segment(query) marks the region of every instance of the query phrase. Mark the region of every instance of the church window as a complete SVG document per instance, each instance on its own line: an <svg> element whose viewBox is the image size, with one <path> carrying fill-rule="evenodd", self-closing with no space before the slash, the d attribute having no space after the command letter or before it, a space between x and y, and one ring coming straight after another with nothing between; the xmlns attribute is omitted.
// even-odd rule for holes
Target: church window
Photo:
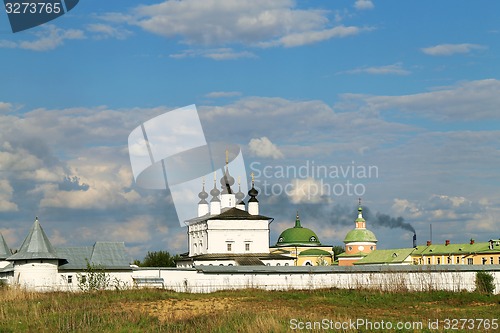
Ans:
<svg viewBox="0 0 500 333"><path fill-rule="evenodd" d="M281 266L281 264L279 263L277 263L276 266Z"/></svg>
<svg viewBox="0 0 500 333"><path fill-rule="evenodd" d="M250 251L250 243L245 243L245 251Z"/></svg>
<svg viewBox="0 0 500 333"><path fill-rule="evenodd" d="M430 266L431 262L431 258L427 258L427 264L429 264Z"/></svg>
<svg viewBox="0 0 500 333"><path fill-rule="evenodd" d="M473 265L473 258L468 258L467 261L468 265Z"/></svg>
<svg viewBox="0 0 500 333"><path fill-rule="evenodd" d="M447 263L450 264L452 263L452 258L450 257L447 258Z"/></svg>
<svg viewBox="0 0 500 333"><path fill-rule="evenodd" d="M231 243L227 243L227 251L232 251L232 244Z"/></svg>
<svg viewBox="0 0 500 333"><path fill-rule="evenodd" d="M437 264L441 264L441 258L437 258Z"/></svg>
<svg viewBox="0 0 500 333"><path fill-rule="evenodd" d="M316 242L316 237L312 236L311 236L309 240L311 242Z"/></svg>
<svg viewBox="0 0 500 333"><path fill-rule="evenodd" d="M456 259L456 263L459 264L460 262L460 257L457 257Z"/></svg>
<svg viewBox="0 0 500 333"><path fill-rule="evenodd" d="M490 264L492 264L493 266L494 262L494 258L492 257L490 257Z"/></svg>
<svg viewBox="0 0 500 333"><path fill-rule="evenodd" d="M487 261L487 259L486 258L482 258L482 264L485 265Z"/></svg>
<svg viewBox="0 0 500 333"><path fill-rule="evenodd" d="M307 266L312 266L312 265L310 261L309 261L304 264Z"/></svg>
<svg viewBox="0 0 500 333"><path fill-rule="evenodd" d="M284 238L283 240L283 237L279 237L278 242L283 242Z"/></svg>
<svg viewBox="0 0 500 333"><path fill-rule="evenodd" d="M286 263L283 265L288 266L289 266L289 263Z"/></svg>

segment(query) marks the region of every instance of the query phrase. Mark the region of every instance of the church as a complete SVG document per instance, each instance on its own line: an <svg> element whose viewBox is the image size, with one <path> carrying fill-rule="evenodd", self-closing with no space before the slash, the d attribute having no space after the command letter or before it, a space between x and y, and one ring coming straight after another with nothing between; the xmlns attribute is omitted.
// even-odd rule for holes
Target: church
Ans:
<svg viewBox="0 0 500 333"><path fill-rule="evenodd" d="M321 245L317 236L312 230L302 227L298 214L295 223L295 227L285 230L280 236L275 246L270 247L270 226L274 219L260 214L259 208L258 193L253 176L251 188L248 192L248 203L244 203L245 194L241 192L241 187L238 181L238 192L234 192L235 179L230 175L227 157L223 176L220 180L221 192L217 186L217 180L215 174L213 188L207 194L204 181L201 192L197 195L199 199L197 212L197 216L185 221L187 228L188 252L181 255L181 259L177 261L177 267L192 267L201 265L216 266L298 266L331 265L333 261L332 246Z"/></svg>

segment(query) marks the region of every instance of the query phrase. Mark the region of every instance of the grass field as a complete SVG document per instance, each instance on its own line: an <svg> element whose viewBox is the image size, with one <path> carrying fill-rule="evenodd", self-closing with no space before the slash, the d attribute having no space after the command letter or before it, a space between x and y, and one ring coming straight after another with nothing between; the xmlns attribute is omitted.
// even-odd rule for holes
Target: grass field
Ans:
<svg viewBox="0 0 500 333"><path fill-rule="evenodd" d="M280 332L303 331L366 332L474 332L480 331L500 332L500 328L493 329L500 316L500 295L487 295L475 293L457 293L437 291L429 292L398 292L392 293L364 290L339 290L335 289L306 291L272 292L252 289L248 290L220 292L208 294L188 294L150 289L119 291L103 291L91 293L68 293L64 292L42 293L29 292L17 289L1 288L0 293L0 332L222 332ZM396 329L399 322L408 329ZM394 329L388 330L390 323Z"/></svg>

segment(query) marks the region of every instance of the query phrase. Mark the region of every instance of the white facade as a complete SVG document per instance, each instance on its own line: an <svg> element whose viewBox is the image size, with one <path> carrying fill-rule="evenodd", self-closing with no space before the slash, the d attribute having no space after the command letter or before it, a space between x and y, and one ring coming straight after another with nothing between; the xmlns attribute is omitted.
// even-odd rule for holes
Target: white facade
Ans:
<svg viewBox="0 0 500 333"><path fill-rule="evenodd" d="M216 217L188 225L189 257L205 254L238 253L244 254L255 253L269 253L269 220L265 219L253 220L243 220L239 219L229 220L220 220Z"/></svg>
<svg viewBox="0 0 500 333"><path fill-rule="evenodd" d="M258 254L269 253L269 225L272 219L258 215L258 201L256 197L258 193L252 183L252 188L249 192L249 210L245 211L245 205L243 201L244 195L241 191L234 193L231 187L234 183L234 178L230 175L226 164L225 174L220 181L222 192L218 189L214 179L214 186L210 193L211 197L209 205L206 200L210 196L205 191L205 184L198 196L201 200L198 204L198 216L190 220L185 221L188 229L188 257L193 257L210 254Z"/></svg>

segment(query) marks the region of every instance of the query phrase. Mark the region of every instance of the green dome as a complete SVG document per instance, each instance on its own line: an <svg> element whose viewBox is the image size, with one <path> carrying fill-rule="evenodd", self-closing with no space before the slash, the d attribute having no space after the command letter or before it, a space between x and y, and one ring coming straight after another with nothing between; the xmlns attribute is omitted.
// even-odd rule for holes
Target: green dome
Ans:
<svg viewBox="0 0 500 333"><path fill-rule="evenodd" d="M349 231L346 236L344 240L344 243L355 242L377 242L377 240L374 234L374 233L369 230L365 229L354 229L350 231Z"/></svg>
<svg viewBox="0 0 500 333"><path fill-rule="evenodd" d="M312 245L316 246L321 244L315 232L310 229L301 227L300 220L298 214L297 215L295 225L295 227L284 230L280 235L277 242L276 246L302 245Z"/></svg>

